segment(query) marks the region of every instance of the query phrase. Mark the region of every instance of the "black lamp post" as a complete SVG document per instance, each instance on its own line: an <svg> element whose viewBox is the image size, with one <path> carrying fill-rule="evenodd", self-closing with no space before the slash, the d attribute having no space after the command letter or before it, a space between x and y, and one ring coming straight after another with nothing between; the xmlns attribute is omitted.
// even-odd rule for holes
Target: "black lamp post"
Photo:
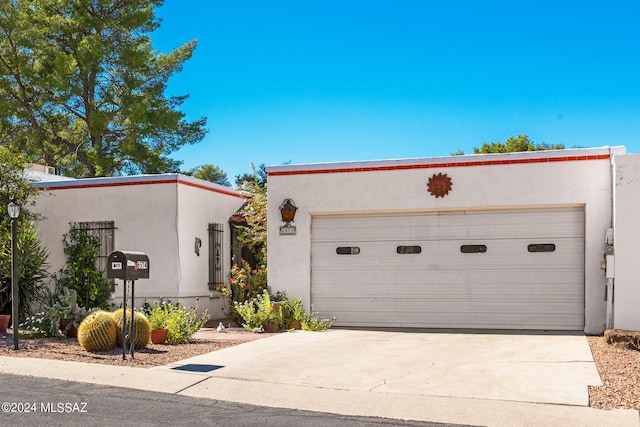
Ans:
<svg viewBox="0 0 640 427"><path fill-rule="evenodd" d="M298 208L294 203L292 199L285 199L279 208L281 212L282 221L288 223L294 221L295 215Z"/></svg>
<svg viewBox="0 0 640 427"><path fill-rule="evenodd" d="M14 350L18 350L19 334L18 330L19 328L19 294L18 271L17 244L17 221L20 211L20 207L14 198L8 205L8 212L11 219L11 235L12 273L11 271L12 279L12 330Z"/></svg>

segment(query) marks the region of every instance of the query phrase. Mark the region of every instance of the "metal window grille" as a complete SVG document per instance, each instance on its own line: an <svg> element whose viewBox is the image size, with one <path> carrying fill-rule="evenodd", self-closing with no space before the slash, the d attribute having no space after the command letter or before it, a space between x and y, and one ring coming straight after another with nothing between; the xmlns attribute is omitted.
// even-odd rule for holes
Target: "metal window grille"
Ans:
<svg viewBox="0 0 640 427"><path fill-rule="evenodd" d="M220 286L224 284L223 257L223 241L224 225L220 223L213 223L208 225L209 243L209 290L215 290Z"/></svg>
<svg viewBox="0 0 640 427"><path fill-rule="evenodd" d="M99 253L96 259L96 268L103 273L106 278L106 273L109 254L114 251L115 245L115 225L114 221L95 221L91 222L79 222L71 226L74 228L86 230L89 235L99 238L100 246ZM114 280L109 280L109 283L114 284Z"/></svg>

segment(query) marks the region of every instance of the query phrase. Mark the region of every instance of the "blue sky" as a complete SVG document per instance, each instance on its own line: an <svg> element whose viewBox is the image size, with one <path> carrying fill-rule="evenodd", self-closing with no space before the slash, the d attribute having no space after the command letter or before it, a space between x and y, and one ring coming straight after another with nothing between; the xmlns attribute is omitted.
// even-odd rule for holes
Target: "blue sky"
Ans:
<svg viewBox="0 0 640 427"><path fill-rule="evenodd" d="M628 153L640 151L640 1L561 1L424 0L408 1L322 0L267 1L167 0L157 12L163 25L151 35L155 48L164 53L195 38L199 42L193 57L170 82L169 94L191 94L181 109L192 119L207 116L209 133L201 143L181 149L172 157L184 161L183 170L209 162L222 168L233 182L235 176L250 170L249 164L305 163L442 156L461 150L468 154L485 142L505 141L510 135L527 134L534 142L579 147L626 145Z"/></svg>

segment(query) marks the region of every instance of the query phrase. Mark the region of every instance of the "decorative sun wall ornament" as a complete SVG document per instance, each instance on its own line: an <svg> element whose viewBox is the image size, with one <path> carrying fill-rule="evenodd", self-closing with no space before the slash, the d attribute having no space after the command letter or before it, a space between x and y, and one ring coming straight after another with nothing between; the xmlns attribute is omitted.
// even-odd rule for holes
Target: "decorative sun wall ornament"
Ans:
<svg viewBox="0 0 640 427"><path fill-rule="evenodd" d="M435 174L430 178L429 178L427 186L429 193L437 198L446 196L452 188L452 180L446 174L438 173L440 174Z"/></svg>

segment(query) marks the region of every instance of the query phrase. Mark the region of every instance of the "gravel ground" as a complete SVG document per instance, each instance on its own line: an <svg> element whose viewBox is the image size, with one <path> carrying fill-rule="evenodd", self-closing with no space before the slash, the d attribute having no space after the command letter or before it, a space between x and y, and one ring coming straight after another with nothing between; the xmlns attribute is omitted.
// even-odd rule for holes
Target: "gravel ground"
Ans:
<svg viewBox="0 0 640 427"><path fill-rule="evenodd" d="M124 361L122 357L122 346L110 351L98 352L87 352L80 346L75 338L57 338L23 339L19 340L19 351L13 351L13 339L11 334L0 334L0 356L44 358L91 363L98 363L123 366L144 367L148 368L171 363L198 355L215 351L225 348L268 336L270 334L255 334L247 332L240 328L228 330L224 333L218 333L213 329L204 328L195 335L189 344L172 345L164 344L158 345L150 343L145 349L135 350L134 358L128 357Z"/></svg>
<svg viewBox="0 0 640 427"><path fill-rule="evenodd" d="M590 406L603 409L633 409L640 410L640 351L628 350L619 345L611 345L607 344L604 337L594 336L587 338L602 381L603 386L589 387Z"/></svg>
<svg viewBox="0 0 640 427"><path fill-rule="evenodd" d="M122 348L106 352L88 353L81 348L76 339L66 338L24 339L20 340L20 351L16 352L13 349L12 335L8 334L0 334L0 356L47 358L92 363L146 367L159 366L257 339L268 337L271 334L255 334L247 332L240 328L229 329L223 334L218 333L213 329L205 328L196 334L190 344L174 345L157 345L151 344L145 349L135 351L135 357L122 360ZM631 409L640 410L640 352L626 349L620 346L606 344L604 337L598 336L587 337L603 386L589 387L590 406L602 409Z"/></svg>

